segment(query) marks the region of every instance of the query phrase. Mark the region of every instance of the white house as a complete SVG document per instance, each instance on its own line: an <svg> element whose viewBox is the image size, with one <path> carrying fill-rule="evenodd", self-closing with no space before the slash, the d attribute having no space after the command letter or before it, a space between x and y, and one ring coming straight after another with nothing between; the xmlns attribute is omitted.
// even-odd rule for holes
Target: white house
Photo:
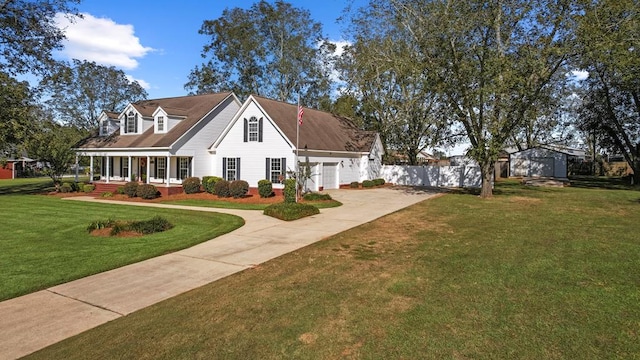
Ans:
<svg viewBox="0 0 640 360"><path fill-rule="evenodd" d="M535 147L510 154L510 176L535 177L544 177L567 178L568 173L567 168L569 154L556 150L543 147Z"/></svg>
<svg viewBox="0 0 640 360"><path fill-rule="evenodd" d="M355 181L360 182L378 177L382 164L383 148L378 133L360 130L349 120L326 112L305 108L301 126L297 126L297 106L253 95L248 98L218 140L211 146L210 151L216 155L215 174L220 174L227 180L240 179L248 181L251 187L257 187L258 180L267 179L273 183L274 189L283 188L282 180L287 176L287 172L296 172L296 147L298 151L299 162L310 170L306 186L310 190L314 191L337 188Z"/></svg>
<svg viewBox="0 0 640 360"><path fill-rule="evenodd" d="M130 104L119 114L107 112L101 113L99 133L80 142L75 149L79 155L90 157L91 169L98 168L100 181L106 183L139 180L168 188L172 185L180 185L183 179L192 176L200 177L214 174L214 156L207 150L220 135L240 108L241 103L232 92L213 94L146 100ZM167 195L168 191L160 190Z"/></svg>
<svg viewBox="0 0 640 360"><path fill-rule="evenodd" d="M306 185L311 190L327 189L378 177L380 172L383 149L378 133L358 130L350 120L312 109L304 108L303 123L297 132L297 106L252 95L242 105L233 93L211 94L139 101L128 105L121 113L103 112L100 117L100 129L97 135L81 141L76 147L77 154L90 157L91 169L96 169L97 191L110 191L119 183L134 180L155 184L164 195L181 191L180 183L187 177L219 176L229 180L245 180L255 189L260 179L272 180L274 189L283 188L282 179L295 170L297 143L299 160L310 168L310 178Z"/></svg>

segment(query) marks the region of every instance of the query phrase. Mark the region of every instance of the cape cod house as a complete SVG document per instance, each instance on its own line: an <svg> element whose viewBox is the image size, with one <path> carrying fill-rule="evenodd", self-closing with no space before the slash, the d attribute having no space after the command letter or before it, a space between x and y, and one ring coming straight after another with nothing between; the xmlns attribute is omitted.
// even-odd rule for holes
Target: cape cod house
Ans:
<svg viewBox="0 0 640 360"><path fill-rule="evenodd" d="M303 125L297 128L297 106L252 95L242 105L233 93L211 94L140 101L129 105L120 113L103 112L100 117L100 130L98 135L85 139L76 146L77 155L90 157L91 179L100 179L95 182L97 191L111 191L114 185L133 180L155 184L163 195L180 192L182 180L188 177L219 176L228 180L245 180L255 189L260 179L272 180L274 189L282 189L282 180L295 170L296 156L296 144L299 144L299 161L303 163L309 176L306 186L311 190L322 190L378 177L383 150L378 133L358 130L351 121L325 112L304 108Z"/></svg>

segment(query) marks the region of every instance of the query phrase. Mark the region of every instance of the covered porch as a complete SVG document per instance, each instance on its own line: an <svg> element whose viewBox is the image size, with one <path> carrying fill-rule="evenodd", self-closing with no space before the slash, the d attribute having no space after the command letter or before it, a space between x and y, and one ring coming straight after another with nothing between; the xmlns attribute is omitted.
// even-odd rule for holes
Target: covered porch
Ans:
<svg viewBox="0 0 640 360"><path fill-rule="evenodd" d="M89 171L90 181L96 185L96 190L102 192L115 190L119 186L131 181L155 185L162 194L172 194L182 191L182 181L194 173L194 162L192 156L184 156L152 154L138 155L114 153L102 153L98 154L85 152L77 155L89 157Z"/></svg>

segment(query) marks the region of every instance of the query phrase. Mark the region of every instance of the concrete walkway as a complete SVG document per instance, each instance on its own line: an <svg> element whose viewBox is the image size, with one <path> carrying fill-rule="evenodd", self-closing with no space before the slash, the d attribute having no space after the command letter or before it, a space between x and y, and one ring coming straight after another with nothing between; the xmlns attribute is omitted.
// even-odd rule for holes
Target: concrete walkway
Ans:
<svg viewBox="0 0 640 360"><path fill-rule="evenodd" d="M77 201L96 201L140 206L184 209L235 214L245 219L245 225L234 231L190 248L70 282L0 303L0 359L14 359L31 353L62 340L182 293L251 267L393 212L431 197L436 193L410 188L382 188L367 190L339 190L327 191L335 199L345 204L336 208L322 209L320 214L291 222L285 222L263 215L261 211L238 210L172 205L159 203L140 203L99 200L88 197L67 198Z"/></svg>

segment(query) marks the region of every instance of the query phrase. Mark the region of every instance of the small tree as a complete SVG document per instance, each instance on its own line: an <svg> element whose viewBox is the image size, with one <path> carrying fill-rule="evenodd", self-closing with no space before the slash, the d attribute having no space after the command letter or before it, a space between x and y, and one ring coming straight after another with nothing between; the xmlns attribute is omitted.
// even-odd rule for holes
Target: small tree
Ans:
<svg viewBox="0 0 640 360"><path fill-rule="evenodd" d="M291 178L284 180L284 198L285 196L284 202L287 203L295 203L296 201L296 180L292 178Z"/></svg>

